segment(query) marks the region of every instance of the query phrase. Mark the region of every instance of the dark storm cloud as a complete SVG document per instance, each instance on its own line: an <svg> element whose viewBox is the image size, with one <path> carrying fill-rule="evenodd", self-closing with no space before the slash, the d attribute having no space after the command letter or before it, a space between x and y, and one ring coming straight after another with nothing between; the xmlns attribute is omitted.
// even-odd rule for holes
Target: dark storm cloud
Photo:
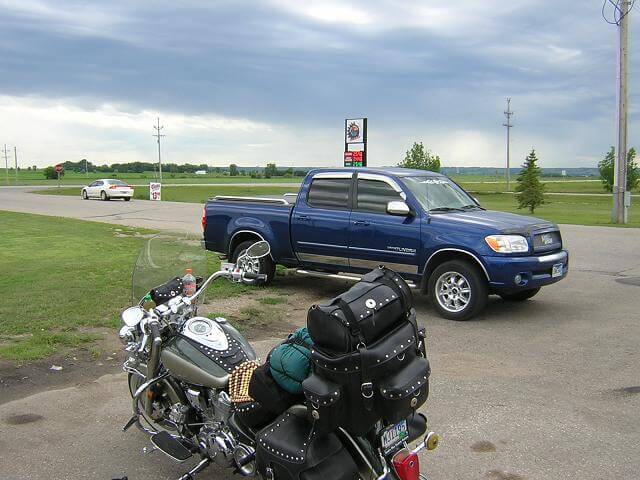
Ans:
<svg viewBox="0 0 640 480"><path fill-rule="evenodd" d="M540 136L557 134L559 128L580 131L583 123L611 117L614 106L615 30L602 22L598 1L559 5L554 1L476 2L431 2L433 10L422 11L421 2L406 8L389 1L354 2L352 15L346 15L339 2L306 9L295 2L111 2L107 5L72 2L0 0L0 88L5 95L65 98L86 107L109 103L133 109L154 109L197 115L214 114L283 125L325 125L345 116L366 113L380 125L396 128L406 122L414 131L446 127L489 132L499 124L505 95L513 96L519 125ZM607 146L611 131L606 131L597 141Z"/></svg>

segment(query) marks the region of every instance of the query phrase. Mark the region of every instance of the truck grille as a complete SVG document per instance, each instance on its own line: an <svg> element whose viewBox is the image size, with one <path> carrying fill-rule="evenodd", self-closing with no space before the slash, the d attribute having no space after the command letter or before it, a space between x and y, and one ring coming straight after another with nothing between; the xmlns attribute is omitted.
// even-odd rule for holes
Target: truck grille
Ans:
<svg viewBox="0 0 640 480"><path fill-rule="evenodd" d="M533 248L535 253L547 252L555 250L562 248L562 239L559 231L548 231L544 232L535 233L533 239Z"/></svg>

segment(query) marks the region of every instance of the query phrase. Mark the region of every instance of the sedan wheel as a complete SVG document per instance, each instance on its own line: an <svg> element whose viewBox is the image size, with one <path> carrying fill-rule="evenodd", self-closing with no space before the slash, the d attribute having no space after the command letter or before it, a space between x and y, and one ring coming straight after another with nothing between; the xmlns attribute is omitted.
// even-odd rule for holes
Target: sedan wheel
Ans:
<svg viewBox="0 0 640 480"><path fill-rule="evenodd" d="M86 190L82 190L82 191L81 195L84 200L88 200L88 195Z"/></svg>
<svg viewBox="0 0 640 480"><path fill-rule="evenodd" d="M104 201L109 200L109 198L106 193L105 191L102 191L100 195L101 199Z"/></svg>

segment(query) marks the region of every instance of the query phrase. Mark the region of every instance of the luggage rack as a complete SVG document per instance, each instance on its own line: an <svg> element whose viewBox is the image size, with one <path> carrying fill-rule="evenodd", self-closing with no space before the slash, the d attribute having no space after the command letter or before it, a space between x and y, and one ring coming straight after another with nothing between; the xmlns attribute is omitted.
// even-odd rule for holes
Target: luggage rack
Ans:
<svg viewBox="0 0 640 480"><path fill-rule="evenodd" d="M361 280L361 276L353 274L338 274L322 272L310 271L302 269L297 269L296 273L301 275L314 277L319 278L329 278L357 282ZM408 286L413 289L419 287L414 282L406 281Z"/></svg>

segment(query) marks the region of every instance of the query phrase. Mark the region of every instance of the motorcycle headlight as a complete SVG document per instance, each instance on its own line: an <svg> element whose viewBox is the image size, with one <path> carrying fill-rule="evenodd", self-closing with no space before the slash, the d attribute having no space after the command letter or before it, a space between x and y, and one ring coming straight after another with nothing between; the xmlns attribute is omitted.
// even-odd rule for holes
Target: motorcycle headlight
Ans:
<svg viewBox="0 0 640 480"><path fill-rule="evenodd" d="M485 240L489 247L494 251L498 253L525 253L529 251L529 247L527 239L525 237L518 235L492 235L486 237Z"/></svg>

